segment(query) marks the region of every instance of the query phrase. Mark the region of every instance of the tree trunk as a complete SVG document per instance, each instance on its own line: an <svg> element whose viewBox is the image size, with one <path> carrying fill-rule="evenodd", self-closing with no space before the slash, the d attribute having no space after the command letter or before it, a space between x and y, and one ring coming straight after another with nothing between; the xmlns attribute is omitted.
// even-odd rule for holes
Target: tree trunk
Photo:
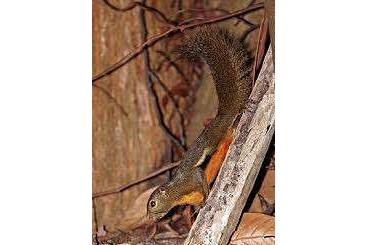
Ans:
<svg viewBox="0 0 368 245"><path fill-rule="evenodd" d="M162 163L172 162L172 144L158 124L157 115L154 109L151 97L148 92L144 72L143 56L141 55L129 63L106 77L97 81L93 87L93 193L110 189L129 182L147 174L160 167ZM93 0L93 75L98 73L121 58L143 42L140 31L139 7L123 13L115 11L99 0ZM120 194L95 199L96 215L94 219L99 227L105 225L108 230L114 230L119 228L119 220L131 201L141 192L155 183L149 182L134 186ZM164 120L173 130L175 134L179 134L175 125L179 125L178 115L174 112L172 103L168 102L164 110ZM178 83L181 78L173 68L160 73L160 77L169 88ZM154 20L152 14L146 14L149 36L163 31L161 24ZM163 61L163 57L158 55L150 49L150 58L153 69L158 64ZM170 47L162 42L154 46L154 50L162 50L169 52ZM168 4L161 4L157 2L155 6L163 11L168 9ZM127 1L110 1L119 6L125 6ZM156 85L155 87L161 99L163 94L162 89Z"/></svg>

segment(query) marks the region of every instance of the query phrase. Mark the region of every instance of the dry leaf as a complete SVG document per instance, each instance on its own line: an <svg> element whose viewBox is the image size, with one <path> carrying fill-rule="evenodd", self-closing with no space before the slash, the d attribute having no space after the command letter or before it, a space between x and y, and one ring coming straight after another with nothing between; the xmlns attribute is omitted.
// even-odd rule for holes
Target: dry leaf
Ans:
<svg viewBox="0 0 368 245"><path fill-rule="evenodd" d="M147 203L149 198L152 193L158 186L156 186L149 189L142 193L132 202L122 218L122 220L120 223L119 228L124 231L127 231L132 230L140 226L145 223L149 220L147 214Z"/></svg>
<svg viewBox="0 0 368 245"><path fill-rule="evenodd" d="M244 213L242 217L241 221L237 229L233 235L229 244L232 245L270 245L275 244L275 222L274 217L259 213Z"/></svg>

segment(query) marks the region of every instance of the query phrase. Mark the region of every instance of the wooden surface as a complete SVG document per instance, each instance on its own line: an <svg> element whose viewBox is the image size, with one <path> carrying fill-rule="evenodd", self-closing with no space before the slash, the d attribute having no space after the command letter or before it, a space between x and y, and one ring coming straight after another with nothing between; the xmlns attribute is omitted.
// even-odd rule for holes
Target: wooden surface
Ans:
<svg viewBox="0 0 368 245"><path fill-rule="evenodd" d="M227 244L238 222L247 199L252 189L270 142L272 138L274 131L275 120L274 115L274 72L271 51L269 48L262 68L251 97L255 104L249 106L249 110L243 113L237 129L235 138L231 146L211 192L205 206L201 209L195 222L185 242L186 245L197 245L204 244L208 245Z"/></svg>

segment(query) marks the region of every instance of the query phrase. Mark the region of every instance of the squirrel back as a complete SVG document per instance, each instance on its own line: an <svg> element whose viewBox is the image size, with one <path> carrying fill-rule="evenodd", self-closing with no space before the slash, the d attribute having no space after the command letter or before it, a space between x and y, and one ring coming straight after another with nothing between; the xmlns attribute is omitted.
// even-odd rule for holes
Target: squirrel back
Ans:
<svg viewBox="0 0 368 245"><path fill-rule="evenodd" d="M232 128L235 118L245 107L246 102L252 90L252 81L251 77L252 65L252 61L240 39L231 34L227 30L214 26L204 26L192 30L186 31L182 44L175 49L179 55L192 61L201 59L207 63L211 71L215 85L219 103L217 115L201 133L195 141L184 154L180 164L175 171L171 179L165 183L153 192L149 200L147 208L149 216L157 220L163 217L174 206L186 204L201 205L206 200L209 190L208 183L212 181L218 170L226 154L227 149L232 140ZM206 172L200 167L207 162Z"/></svg>

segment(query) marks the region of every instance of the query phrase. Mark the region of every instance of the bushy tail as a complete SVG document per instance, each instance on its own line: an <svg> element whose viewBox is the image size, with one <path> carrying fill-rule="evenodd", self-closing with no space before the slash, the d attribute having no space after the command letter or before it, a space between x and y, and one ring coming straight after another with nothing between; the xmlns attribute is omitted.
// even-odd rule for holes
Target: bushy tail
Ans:
<svg viewBox="0 0 368 245"><path fill-rule="evenodd" d="M243 43L238 38L231 34L225 29L215 26L209 25L186 31L184 39L181 45L175 49L181 56L193 61L201 59L209 65L215 84L219 102L218 114L233 114L238 112L243 109L252 89L252 81L251 77L252 71L252 61Z"/></svg>

